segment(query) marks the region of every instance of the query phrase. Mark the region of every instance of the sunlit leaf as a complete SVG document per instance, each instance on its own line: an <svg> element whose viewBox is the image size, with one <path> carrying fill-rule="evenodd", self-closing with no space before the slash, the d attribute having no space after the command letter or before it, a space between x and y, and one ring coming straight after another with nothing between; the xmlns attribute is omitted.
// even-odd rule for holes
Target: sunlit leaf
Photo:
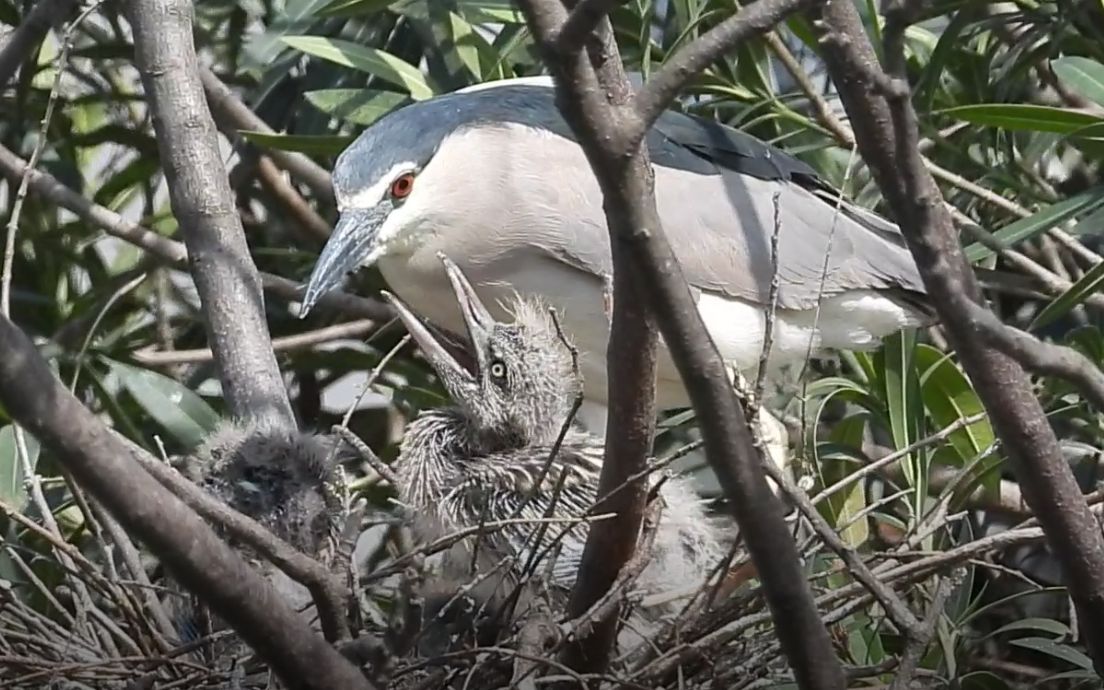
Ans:
<svg viewBox="0 0 1104 690"><path fill-rule="evenodd" d="M409 101L408 97L398 93L368 89L324 89L326 90L309 91L304 94L308 101L321 111L336 118L360 125L369 125L392 110Z"/></svg>
<svg viewBox="0 0 1104 690"><path fill-rule="evenodd" d="M1087 126L1099 123L1103 120L1094 115L1065 108L1026 104L981 104L954 107L944 110L942 114L971 123L1004 129L1062 133L1067 134Z"/></svg>
<svg viewBox="0 0 1104 690"><path fill-rule="evenodd" d="M1069 88L1099 105L1104 106L1104 65L1094 60L1080 56L1065 56L1052 61L1051 68L1061 81L1066 83Z"/></svg>
<svg viewBox="0 0 1104 690"><path fill-rule="evenodd" d="M984 412L984 406L967 378L949 356L928 344L919 344L916 349L915 358L917 367L920 372L920 381L924 402L929 414L941 429ZM950 435L949 441L958 453L961 465L967 463L990 449L995 440L995 434L987 418L983 418Z"/></svg>
<svg viewBox="0 0 1104 690"><path fill-rule="evenodd" d="M433 96L436 90L418 68L387 52L379 49L355 44L344 40L315 36L289 36L281 39L288 45L305 53L348 67L367 72L379 78L408 90L412 98L419 100Z"/></svg>
<svg viewBox="0 0 1104 690"><path fill-rule="evenodd" d="M1104 204L1104 189L1094 188L1044 208L1030 216L1006 225L992 235L1001 246L1008 248L1034 237L1080 214L1090 212ZM976 243L968 246L965 251L967 258L974 263L981 261L993 255L992 250L980 244Z"/></svg>
<svg viewBox="0 0 1104 690"><path fill-rule="evenodd" d="M1030 329L1035 330L1045 327L1065 315L1071 310L1079 305L1092 295L1097 293L1104 284L1104 262L1096 264L1064 292L1049 303L1039 312L1030 324Z"/></svg>

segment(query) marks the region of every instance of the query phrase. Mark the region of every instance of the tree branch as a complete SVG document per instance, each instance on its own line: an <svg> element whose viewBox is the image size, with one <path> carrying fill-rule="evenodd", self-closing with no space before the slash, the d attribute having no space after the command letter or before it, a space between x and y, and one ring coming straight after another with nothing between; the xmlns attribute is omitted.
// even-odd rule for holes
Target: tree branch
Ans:
<svg viewBox="0 0 1104 690"><path fill-rule="evenodd" d="M266 580L254 571L189 508L138 466L138 458L60 383L27 337L6 317L0 320L0 399L13 419L29 430L97 501L110 511L123 527L143 541L177 578L219 613L271 666L289 688L328 690L335 688L370 688L364 676L307 626Z"/></svg>
<svg viewBox="0 0 1104 690"><path fill-rule="evenodd" d="M595 31L611 11L625 0L579 0L571 11L560 27L554 39L557 51L563 54L567 54L577 52L583 48L586 41L593 36Z"/></svg>
<svg viewBox="0 0 1104 690"><path fill-rule="evenodd" d="M645 471L654 433L657 330L653 314L647 305L642 278L636 271L622 269L630 262L628 238L638 227L651 227L644 204L626 204L623 197L607 209L614 266L612 319L607 351L607 370L610 404L605 437L607 441L594 513L615 513L615 518L594 524L590 530L567 612L572 619L584 615L607 593L633 555L644 517L648 485ZM610 134L610 109L627 107L633 94L626 81L608 23L602 16L597 31L585 39L592 60L601 65L595 72L582 51L559 55L554 65L559 103L573 129L588 128L592 138L603 140ZM617 615L609 615L600 619L566 646L564 654L567 664L581 671L604 671L616 634ZM651 196L651 180L645 150L598 177L607 200L613 198L615 186L636 198ZM556 38L567 17L558 0L521 2L534 34L547 46ZM584 146L592 166L603 165L602 153ZM570 74L571 86L564 90L564 74ZM588 98L579 98L580 91L585 91Z"/></svg>
<svg viewBox="0 0 1104 690"><path fill-rule="evenodd" d="M0 92L6 87L21 64L28 60L52 26L60 25L79 5L78 0L40 0L31 9L18 27L7 35L7 39L0 49Z"/></svg>
<svg viewBox="0 0 1104 690"><path fill-rule="evenodd" d="M981 308L980 288L960 249L953 223L934 181L924 166L917 147L916 115L910 103L900 39L904 31L900 6L887 11L886 56L892 78L880 69L855 8L849 2L831 1L813 18L821 39L824 58L856 131L858 147L899 223L950 340L992 419L1028 502L1044 527L1048 542L1068 573L1070 591L1081 622L1085 639L1099 672L1104 671L1104 629L1096 623L1104 618L1104 539L1061 453L1055 435L1019 364L983 339L971 314Z"/></svg>
<svg viewBox="0 0 1104 690"><path fill-rule="evenodd" d="M615 269L614 327L607 353L611 392L615 402L645 380L650 399L654 391L654 372L625 381L624 389L614 380L623 373L627 355L642 350L641 343L617 339L617 314L633 296L627 288L641 286L700 419L707 458L722 484L757 567L783 648L801 688L844 688L844 677L826 630L819 617L792 538L784 522L781 504L769 489L741 406L729 381L728 372L705 328L677 261L664 234L656 208L651 167L643 144L642 113L654 121L699 64L703 66L719 53L723 36L733 41L760 29L773 8L795 9L801 4L790 0L757 2L747 26L731 22L703 48L688 47L689 52L649 94L647 103L634 106L606 20L601 22L600 37L587 43L593 70L580 53L561 53L555 40L567 16L557 0L523 0L520 4L556 82L559 107L580 142L602 189ZM626 430L639 431L629 414L615 418L613 406L607 430L607 456L602 473L602 492L615 472L630 476L627 465L639 466L643 457L613 455ZM599 531L592 528L579 580L588 569ZM604 582L606 590L625 560L604 554L613 574ZM638 517L631 532L622 532L622 541L638 533ZM573 596L573 616L586 611Z"/></svg>
<svg viewBox="0 0 1104 690"><path fill-rule="evenodd" d="M203 309L210 343L217 358L223 395L232 414L239 419L265 420L288 428L295 427L295 418L271 345L260 282L233 201L219 151L215 128L202 93L192 35L193 6L186 0L132 0L126 4L126 12L133 29L137 63L150 104L173 211L180 224Z"/></svg>

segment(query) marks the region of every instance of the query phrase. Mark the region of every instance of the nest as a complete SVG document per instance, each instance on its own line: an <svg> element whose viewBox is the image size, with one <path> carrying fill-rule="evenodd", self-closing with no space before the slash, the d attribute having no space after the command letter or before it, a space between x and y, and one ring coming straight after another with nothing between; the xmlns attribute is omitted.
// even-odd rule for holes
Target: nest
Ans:
<svg viewBox="0 0 1104 690"><path fill-rule="evenodd" d="M497 577L519 571L512 562L479 567L468 579L441 579L437 561L460 542L483 539L500 526L490 522L425 544L415 542L399 511L369 515L365 505L351 499L332 440L288 437L272 457L309 457L308 472L257 471L246 461L254 452L210 455L198 472L183 468L218 503L243 510L264 527L340 584L321 602L309 594L306 583L274 567L265 550L238 531L225 535L318 630L337 631L332 643L380 688L533 688L561 684L578 687L596 682L633 688L750 688L792 682L753 566L738 540L730 545L729 555L704 584L668 594L680 602L674 613L655 617L657 594L633 586L649 556L663 501L651 502L636 552L607 593L582 614L570 612L568 592L550 590L540 562L522 570L524 577ZM31 487L32 506L47 519L38 522L6 503L0 505L19 533L3 541L2 566L27 585L0 579L0 679L3 687L122 689L216 688L239 689L281 687L262 661L200 598L182 589L155 561L143 555L111 517L70 486L88 529L80 549L62 537L39 488ZM1040 541L1043 533L1031 525L983 537L944 552L915 553L903 541L897 550L862 562L815 513L808 495L782 482L795 506L794 521L818 608L845 657L846 622L864 613L899 635L906 650L910 632L885 605L888 597L920 611L945 599L957 581L941 575L998 547ZM615 620L616 645L601 675L576 672L582 641L608 620ZM853 678L881 676L893 670L899 659L890 657L884 664L847 670ZM290 483L279 501L257 501L265 482ZM841 567L861 563L877 586ZM348 612L327 623L319 612ZM934 578L942 583L923 591Z"/></svg>

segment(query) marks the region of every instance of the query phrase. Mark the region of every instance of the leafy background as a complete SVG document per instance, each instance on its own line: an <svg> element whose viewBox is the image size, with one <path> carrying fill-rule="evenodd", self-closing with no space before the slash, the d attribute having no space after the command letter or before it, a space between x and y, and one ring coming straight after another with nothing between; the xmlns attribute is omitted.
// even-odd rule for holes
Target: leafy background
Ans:
<svg viewBox="0 0 1104 690"><path fill-rule="evenodd" d="M906 37L925 155L960 223L969 259L1023 278L989 293L1004 321L1076 348L1098 363L1104 355L1099 288L1104 276L1099 250L1104 211L1098 160L1104 148L1104 14L1100 4L1064 1L985 3L936 0ZM484 81L541 73L522 18L506 0L222 0L198 4L195 39L203 59L278 135L238 128L224 142L225 160L253 255L262 270L304 282L323 240L302 228L258 174L257 155L276 150L304 152L326 168L361 129L402 104ZM942 552L1023 522L1023 511L995 509L1017 491L980 402L937 329L892 337L875 353L844 353L790 373L772 393L772 405L785 411L796 445L794 472L813 493L842 480L841 489L817 504L850 544L871 557L900 548ZM187 452L214 427L223 408L212 364L194 351L206 346L199 306L190 278L32 195L22 214L14 261L13 314L80 398L129 437L154 451ZM177 231L132 56L129 28L111 2L78 27L43 142L40 127L57 75L60 44L54 36L0 102L0 142L25 159L41 144L41 167L90 199L171 237ZM1043 546L1034 544L968 560L923 663L933 688L1078 687L1097 681L1071 627L1059 571ZM737 126L802 157L855 199L878 210L878 191L852 149L844 116L822 71L810 27L796 18L766 39L747 42L729 60L708 70L679 104L688 111ZM352 336L278 352L304 426L326 429L356 404L349 425L386 459L393 458L405 418L444 400L440 387L410 347L391 353L404 334L395 324L367 323ZM644 74L736 7L730 0L629 1L612 15L626 66ZM1100 471L1101 419L1067 383L1039 378L1036 389L1086 492L1095 488ZM878 665L901 648L875 608L849 614L834 626L844 660L856 666ZM53 584L64 577L47 544L12 520L1 521L0 576L15 593L35 597L9 553L29 553L35 576ZM90 530L53 461L30 440L29 455L67 541L89 551ZM4 511L32 511L12 429L0 410L0 500ZM294 304L269 296L267 309L274 337L291 336L346 320L322 312L300 321ZM692 415L679 412L665 421L659 448L667 452L695 439ZM388 491L363 467L355 486L383 509ZM906 449L884 472L844 481L874 457ZM327 222L336 216L329 201L296 184L297 190ZM0 23L18 25L27 4L0 0ZM378 273L366 271L350 287L366 297L383 285ZM873 1L860 3L876 46L882 21ZM811 570L829 570L833 560L816 552ZM3 186L5 222L16 190ZM715 485L705 470L699 483L708 494ZM372 371L372 391L356 400ZM702 465L692 453L682 467ZM931 595L919 586L916 602Z"/></svg>

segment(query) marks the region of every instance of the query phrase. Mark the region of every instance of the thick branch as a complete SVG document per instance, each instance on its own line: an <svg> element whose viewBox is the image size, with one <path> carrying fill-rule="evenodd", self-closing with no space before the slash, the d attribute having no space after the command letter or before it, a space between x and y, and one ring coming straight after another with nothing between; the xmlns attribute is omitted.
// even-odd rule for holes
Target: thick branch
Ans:
<svg viewBox="0 0 1104 690"><path fill-rule="evenodd" d="M296 422L271 345L260 282L234 204L218 147L216 131L203 94L192 36L192 4L186 0L133 0L127 4L127 14L134 31L137 62L150 104L174 214L180 223L207 326L209 340L217 358L223 395L233 416L242 419L264 420L291 428Z"/></svg>
<svg viewBox="0 0 1104 690"><path fill-rule="evenodd" d="M640 274L625 268L630 260L626 238L645 223L644 205L607 207L613 263L613 310L607 352L607 370L610 404L605 437L607 441L599 483L596 513L615 513L614 518L591 526L567 613L574 618L584 615L610 590L625 565L632 559L644 516L648 483L645 471L654 433L657 330L652 312L648 307ZM626 80L607 20L598 18L598 33L584 39L594 61L600 65L597 75L580 50L553 61L560 107L570 111L568 119L574 129L591 126L592 136L605 141L610 107L623 108L629 104L632 92ZM603 617L570 642L564 653L568 664L581 671L604 671L616 633L617 615ZM608 200L619 186L635 198L652 196L646 150L627 160L618 160L617 169L598 179ZM554 40L566 17L559 0L521 3L535 33L546 43ZM582 87L587 93L586 104L577 96ZM601 164L599 159L591 158L592 167ZM564 89L564 74L572 84ZM590 158L594 149L585 150Z"/></svg>
<svg viewBox="0 0 1104 690"><path fill-rule="evenodd" d="M758 570L784 651L801 688L843 688L846 682L829 637L819 617L792 538L784 522L781 504L769 489L742 408L729 381L728 372L705 328L677 261L664 234L656 208L651 171L645 146L621 149L637 123L631 100L617 97L629 91L615 46L606 41L597 55L591 42L590 60L599 66L597 79L579 54L561 54L554 40L566 17L556 0L525 0L521 5L556 80L559 107L581 143L602 189L616 274L627 286L630 275L642 287L700 420L706 455L724 488ZM644 111L654 120L669 102L684 78L668 77L669 90L655 89ZM608 351L611 380L616 374L617 360L641 346L630 342L614 342L612 335ZM614 425L612 414L606 438L614 445L627 427ZM686 72L698 63L692 63L669 74L691 76ZM615 295L615 310L623 306L624 296ZM623 391L610 382L615 401ZM605 89L594 87L599 79ZM603 482L609 468L603 467Z"/></svg>
<svg viewBox="0 0 1104 690"><path fill-rule="evenodd" d="M275 133L272 129L234 94L209 68L200 67L200 76L208 103L215 117L219 127L228 138L236 139L238 129L270 133ZM329 204L334 204L331 176L326 170L306 156L300 153L271 149L266 152L279 166L288 171L291 175L310 188L319 199Z"/></svg>
<svg viewBox="0 0 1104 690"><path fill-rule="evenodd" d="M0 92L6 87L21 64L30 58L51 27L60 24L79 6L77 0L39 0L16 29L11 32L0 50Z"/></svg>
<svg viewBox="0 0 1104 690"><path fill-rule="evenodd" d="M31 432L60 461L82 487L111 512L128 531L144 542L185 586L214 608L271 666L290 688L329 690L333 688L370 688L363 675L309 628L272 587L215 534L205 522L137 465L138 461L118 438L60 384L28 338L5 317L0 322L0 397L9 415Z"/></svg>
<svg viewBox="0 0 1104 690"><path fill-rule="evenodd" d="M980 288L961 251L953 225L935 183L920 158L915 112L910 103L908 86L901 78L891 79L880 69L853 4L832 0L814 22L821 30L824 57L856 132L858 146L901 227L950 340L989 413L1030 506L1039 518L1049 543L1068 573L1069 587L1088 646L1099 671L1104 671L1104 629L1096 623L1104 618L1104 539L1060 451L1057 440L1019 363L992 346L977 330L971 314L981 308ZM903 56L900 49L901 26L887 21L887 62L897 68L893 74L903 76Z"/></svg>
<svg viewBox="0 0 1104 690"><path fill-rule="evenodd" d="M1005 324L989 309L967 300L961 305L967 310L965 315L970 321L970 326L988 343L1033 372L1057 376L1074 384L1085 398L1095 406L1099 412L1104 412L1104 373L1099 366L1073 348L1042 341L1024 331Z"/></svg>

